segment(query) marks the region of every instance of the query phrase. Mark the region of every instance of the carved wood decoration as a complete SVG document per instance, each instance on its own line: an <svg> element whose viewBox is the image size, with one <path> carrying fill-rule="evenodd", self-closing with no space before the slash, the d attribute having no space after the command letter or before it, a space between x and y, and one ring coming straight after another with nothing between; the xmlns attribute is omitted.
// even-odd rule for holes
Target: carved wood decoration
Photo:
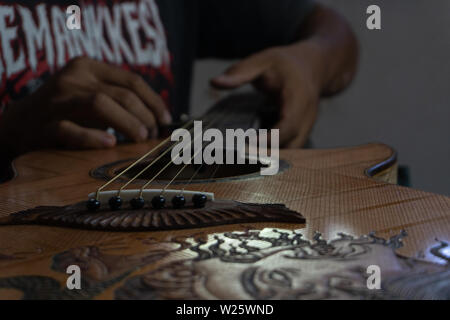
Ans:
<svg viewBox="0 0 450 320"><path fill-rule="evenodd" d="M288 209L283 204L249 204L228 200L217 200L212 202L208 202L203 208L191 208L187 207L180 209L166 208L157 210L153 209L138 209L126 208L114 211L107 209L94 212L87 211L85 202L80 202L76 204L62 207L55 206L39 207L19 212L0 218L0 225L28 224L61 226L88 229L119 231L137 231L142 230L153 231L194 228L251 222L282 222L304 224L305 220L301 214Z"/></svg>
<svg viewBox="0 0 450 320"><path fill-rule="evenodd" d="M171 262L147 273L132 277L115 291L115 298L120 299L269 299L441 299L450 299L450 265L435 265L415 259L407 259L395 253L395 249L401 247L404 232L387 240L379 238L372 234L356 238L340 233L338 238L330 241L323 240L317 232L312 242L302 238L302 233L285 230L265 229L261 231L249 231L242 233L227 233L214 235L210 241L194 241L187 251L195 251L196 255L193 259ZM382 285L379 290L369 289L367 285L367 267L377 265L382 271ZM227 272L226 281L221 273L222 269ZM447 247L447 243L442 243L437 250ZM258 246L254 246L251 242L259 242Z"/></svg>
<svg viewBox="0 0 450 320"><path fill-rule="evenodd" d="M81 290L69 290L52 277L29 275L0 278L0 288L20 291L24 299L93 299L108 290L114 299L320 299L450 299L450 264L440 265L398 255L395 250L403 245L404 232L386 241L372 234L355 238L342 233L335 240L325 241L318 232L310 242L298 231L273 229L221 233L209 235L199 234L193 237L168 239L167 243L157 243L148 238L141 241L147 245L147 252L139 254L118 254L116 249L92 246L74 248L52 256L51 270L63 274L69 265L81 265L83 276ZM372 290L367 287L367 268L374 265L382 269L380 290ZM446 243L436 244L436 254L447 247ZM159 266L149 269L153 265Z"/></svg>

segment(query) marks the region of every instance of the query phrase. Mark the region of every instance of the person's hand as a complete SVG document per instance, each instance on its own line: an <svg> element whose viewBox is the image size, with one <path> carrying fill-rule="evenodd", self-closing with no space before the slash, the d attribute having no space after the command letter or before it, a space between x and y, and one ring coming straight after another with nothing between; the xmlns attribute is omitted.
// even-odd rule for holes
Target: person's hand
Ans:
<svg viewBox="0 0 450 320"><path fill-rule="evenodd" d="M296 148L304 145L316 119L320 90L320 81L317 77L315 66L317 66L317 60L313 48L306 44L294 48L288 47L272 48L253 55L233 65L223 74L211 80L211 84L215 87L225 89L235 88L250 82L260 89L276 96L280 106L278 123L273 128L280 128L280 145L289 148Z"/></svg>
<svg viewBox="0 0 450 320"><path fill-rule="evenodd" d="M80 57L72 60L34 93L19 101L13 102L4 112L0 119L0 143L12 153L18 154L27 151L44 147L88 148L105 148L114 146L116 142L115 136L105 131L107 127L112 127L136 142L143 141L149 137L156 137L158 133L158 124L169 124L172 120L161 97L151 89L141 77L131 72L84 57Z"/></svg>

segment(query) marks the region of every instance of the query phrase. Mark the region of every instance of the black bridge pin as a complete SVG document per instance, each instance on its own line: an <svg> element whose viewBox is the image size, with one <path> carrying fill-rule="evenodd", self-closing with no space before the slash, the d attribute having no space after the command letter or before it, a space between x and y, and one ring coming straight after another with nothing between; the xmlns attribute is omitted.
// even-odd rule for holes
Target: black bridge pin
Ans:
<svg viewBox="0 0 450 320"><path fill-rule="evenodd" d="M114 196L109 199L109 205L112 210L116 210L120 208L122 204L122 198L121 200L120 196Z"/></svg>
<svg viewBox="0 0 450 320"><path fill-rule="evenodd" d="M202 194L196 194L192 197L192 201L194 205L194 207L199 208L204 207L206 203L207 199L206 195Z"/></svg>
<svg viewBox="0 0 450 320"><path fill-rule="evenodd" d="M98 200L94 198L90 198L86 203L86 206L89 211L95 211L99 209L101 204Z"/></svg>
<svg viewBox="0 0 450 320"><path fill-rule="evenodd" d="M182 195L176 195L178 196L174 196L172 200L173 207L178 209L184 206L186 201L184 196Z"/></svg>
<svg viewBox="0 0 450 320"><path fill-rule="evenodd" d="M160 209L164 207L166 201L164 197L160 195L153 197L152 201L151 202L154 209Z"/></svg>
<svg viewBox="0 0 450 320"><path fill-rule="evenodd" d="M133 209L142 209L144 207L145 203L144 199L142 197L138 197L130 200L130 204Z"/></svg>

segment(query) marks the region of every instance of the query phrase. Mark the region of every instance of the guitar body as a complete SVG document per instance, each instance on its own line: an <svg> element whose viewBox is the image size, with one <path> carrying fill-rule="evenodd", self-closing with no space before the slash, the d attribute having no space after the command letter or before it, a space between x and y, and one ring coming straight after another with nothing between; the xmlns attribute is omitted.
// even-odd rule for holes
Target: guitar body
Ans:
<svg viewBox="0 0 450 320"><path fill-rule="evenodd" d="M218 225L211 227L145 232L120 232L37 225L0 225L0 298L66 298L71 296L52 296L44 285L39 295L32 288L33 279L52 279L52 285L63 288L68 275L61 269L55 268L55 263L63 261L66 253L78 250L77 259L69 261L82 264L82 269L89 277L89 283L102 280L102 286L96 286L95 292L83 297L106 299L118 297L117 290L129 279L155 270L167 260L164 250L179 247L181 242L173 240L199 237L208 241L214 234L268 228L272 229L297 230L302 233L304 238L311 239L318 230L324 238L331 239L341 232L356 236L375 232L378 237L388 238L406 230L408 235L398 252L403 256L412 257L422 252L425 260L434 261L440 260L428 251L436 244L436 239L448 241L450 236L450 198L395 185L396 179L396 154L390 147L382 144L369 144L355 147L320 150L280 150L280 156L286 167L274 176L244 176L190 184L188 189L213 192L216 199L232 199L240 202L265 204L282 203L288 208L302 214L307 219L305 224L273 222ZM105 182L96 177L92 177L93 170L106 164L133 158L146 152L159 142L151 141L143 144L121 145L114 149L97 151L44 151L27 154L14 161L15 177L0 186L0 218L4 218L16 212L40 206L62 206L86 200L88 195ZM171 260L192 258L196 252L180 250L169 256ZM88 264L83 266L83 250L89 253L90 259ZM225 272L226 266L217 264L217 271ZM121 183L111 185L112 189L120 187ZM139 188L141 182L137 181L135 187Z"/></svg>

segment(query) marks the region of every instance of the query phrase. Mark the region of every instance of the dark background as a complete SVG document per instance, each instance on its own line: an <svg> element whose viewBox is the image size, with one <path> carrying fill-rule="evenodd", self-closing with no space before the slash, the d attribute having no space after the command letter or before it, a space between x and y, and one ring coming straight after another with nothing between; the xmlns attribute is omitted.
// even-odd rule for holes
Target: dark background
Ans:
<svg viewBox="0 0 450 320"><path fill-rule="evenodd" d="M450 0L321 0L320 2L330 6L347 18L360 41L360 63L358 73L352 85L343 94L321 101L320 114L312 135L314 147L319 148L356 145L376 141L382 142L395 148L399 154L399 164L409 166L412 187L441 194L450 195ZM208 79L224 70L230 62L214 60L207 60L196 63L192 103L193 113L199 116L220 94L208 88ZM366 9L371 3L381 7L382 30L368 30L366 26Z"/></svg>

